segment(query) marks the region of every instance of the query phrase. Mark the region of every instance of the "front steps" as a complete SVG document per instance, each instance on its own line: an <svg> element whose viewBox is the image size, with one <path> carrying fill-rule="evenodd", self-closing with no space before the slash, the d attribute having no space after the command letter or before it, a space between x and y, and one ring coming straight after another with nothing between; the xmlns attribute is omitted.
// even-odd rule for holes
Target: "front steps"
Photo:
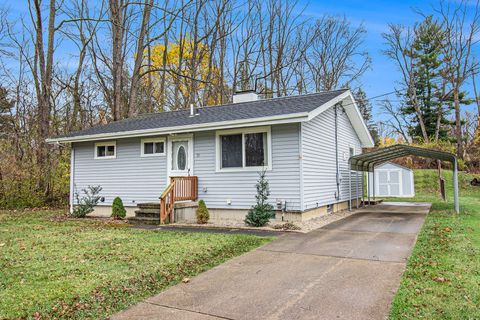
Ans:
<svg viewBox="0 0 480 320"><path fill-rule="evenodd" d="M160 218L159 220L160 210L160 203L140 203L136 205L138 208L135 212L135 217L129 217L128 220L130 223L139 224L159 224Z"/></svg>
<svg viewBox="0 0 480 320"><path fill-rule="evenodd" d="M138 208L135 212L135 216L127 218L130 223L137 224L160 224L160 203L140 203L136 205ZM189 201L187 202L179 202L175 203L174 213L174 217L175 221L182 221L186 219L186 215L190 217L191 213L185 211L189 209L194 211L198 206L197 202Z"/></svg>

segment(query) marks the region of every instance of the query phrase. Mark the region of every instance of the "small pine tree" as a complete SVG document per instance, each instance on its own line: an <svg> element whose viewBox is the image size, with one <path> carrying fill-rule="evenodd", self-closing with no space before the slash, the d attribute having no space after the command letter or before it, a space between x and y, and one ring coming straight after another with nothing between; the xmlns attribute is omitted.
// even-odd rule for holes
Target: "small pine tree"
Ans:
<svg viewBox="0 0 480 320"><path fill-rule="evenodd" d="M80 199L78 192L75 195L77 201L77 205L74 209L72 213L72 217L82 218L93 211L95 206L97 205L101 198L99 194L102 189L100 186L88 186L87 189L82 190L85 195Z"/></svg>
<svg viewBox="0 0 480 320"><path fill-rule="evenodd" d="M113 202L112 205L112 217L115 219L120 219L125 217L126 215L126 210L120 197L116 197Z"/></svg>
<svg viewBox="0 0 480 320"><path fill-rule="evenodd" d="M200 200L198 204L198 208L196 210L196 215L197 223L200 224L205 224L208 222L209 218L209 212L204 201L205 200Z"/></svg>
<svg viewBox="0 0 480 320"><path fill-rule="evenodd" d="M256 185L257 194L255 195L256 200L256 205L251 208L246 216L244 222L249 225L253 226L258 227L264 226L270 219L275 217L275 212L273 206L267 202L268 198L270 194L269 189L269 184L266 178L266 170L262 170L259 175L259 179Z"/></svg>

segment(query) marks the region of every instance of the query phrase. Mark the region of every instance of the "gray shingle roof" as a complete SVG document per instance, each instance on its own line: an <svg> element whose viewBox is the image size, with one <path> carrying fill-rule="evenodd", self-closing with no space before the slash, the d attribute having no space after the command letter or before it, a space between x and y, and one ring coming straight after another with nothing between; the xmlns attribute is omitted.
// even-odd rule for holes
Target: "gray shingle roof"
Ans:
<svg viewBox="0 0 480 320"><path fill-rule="evenodd" d="M250 119L309 112L345 92L346 90L331 91L304 95L267 99L208 107L198 108L198 115L190 117L190 110L181 110L168 112L148 114L86 129L81 131L72 132L64 135L56 137L53 139L86 136L109 133L125 133L132 131L150 129L157 129L190 125Z"/></svg>

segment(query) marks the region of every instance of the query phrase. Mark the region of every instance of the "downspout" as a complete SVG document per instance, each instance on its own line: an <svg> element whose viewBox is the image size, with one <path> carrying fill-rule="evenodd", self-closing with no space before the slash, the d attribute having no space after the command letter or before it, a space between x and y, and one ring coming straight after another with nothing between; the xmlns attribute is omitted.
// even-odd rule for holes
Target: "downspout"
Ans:
<svg viewBox="0 0 480 320"><path fill-rule="evenodd" d="M336 170L336 186L337 184L336 200L340 200L340 182L339 169L338 148L338 120L337 103L334 107L334 115L335 135L335 150Z"/></svg>
<svg viewBox="0 0 480 320"><path fill-rule="evenodd" d="M73 143L71 143L71 150L70 169L70 198L70 214L73 214L74 206L74 178L75 170L74 172L75 160L75 149L73 145Z"/></svg>

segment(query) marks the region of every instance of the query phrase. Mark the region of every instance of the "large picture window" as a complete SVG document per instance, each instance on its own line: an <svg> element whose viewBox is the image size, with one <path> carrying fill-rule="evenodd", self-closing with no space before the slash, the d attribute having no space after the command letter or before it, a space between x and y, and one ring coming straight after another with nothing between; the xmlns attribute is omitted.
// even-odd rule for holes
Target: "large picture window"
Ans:
<svg viewBox="0 0 480 320"><path fill-rule="evenodd" d="M271 168L270 152L271 148L270 143L270 127L257 128L238 130L217 131L217 170L257 170L261 168L266 168L267 170Z"/></svg>

